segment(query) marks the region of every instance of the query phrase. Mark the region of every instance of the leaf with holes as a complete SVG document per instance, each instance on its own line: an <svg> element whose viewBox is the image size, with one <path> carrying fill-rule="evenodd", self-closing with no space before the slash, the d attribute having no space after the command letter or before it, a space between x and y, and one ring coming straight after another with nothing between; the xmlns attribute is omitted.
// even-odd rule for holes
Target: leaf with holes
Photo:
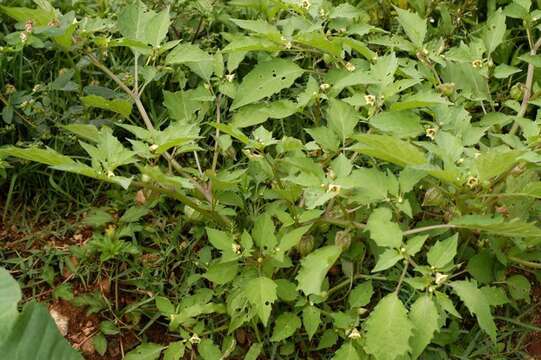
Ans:
<svg viewBox="0 0 541 360"><path fill-rule="evenodd" d="M291 86L295 80L303 74L304 70L291 61L283 59L274 59L269 61L260 63L247 75L244 78L237 90L237 94L231 107L232 110L248 104L253 103L270 96L282 90Z"/></svg>

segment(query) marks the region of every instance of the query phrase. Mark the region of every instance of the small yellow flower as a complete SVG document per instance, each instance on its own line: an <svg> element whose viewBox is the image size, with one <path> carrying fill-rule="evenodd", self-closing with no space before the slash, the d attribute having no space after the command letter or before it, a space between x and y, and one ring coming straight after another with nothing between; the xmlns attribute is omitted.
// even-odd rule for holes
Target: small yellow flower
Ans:
<svg viewBox="0 0 541 360"><path fill-rule="evenodd" d="M352 72L356 69L355 65L350 62L347 62L345 65L346 70L350 72Z"/></svg>
<svg viewBox="0 0 541 360"><path fill-rule="evenodd" d="M356 329L358 328L353 328L350 333L349 332L348 338L353 339L359 339L361 336L360 332Z"/></svg>
<svg viewBox="0 0 541 360"><path fill-rule="evenodd" d="M25 26L24 24L25 32L29 34L32 33L33 29L33 22L32 20L28 20L27 22L26 20Z"/></svg>
<svg viewBox="0 0 541 360"><path fill-rule="evenodd" d="M311 6L311 5L310 1L306 0L302 0L301 3L301 7L308 10Z"/></svg>
<svg viewBox="0 0 541 360"><path fill-rule="evenodd" d="M479 181L477 177L471 176L470 175L467 179L466 184L471 190L479 185Z"/></svg>
<svg viewBox="0 0 541 360"><path fill-rule="evenodd" d="M372 106L374 106L376 102L376 97L373 95L366 95L365 94L364 99L367 105Z"/></svg>
<svg viewBox="0 0 541 360"><path fill-rule="evenodd" d="M24 32L21 32L19 36L21 41L21 42L25 43L28 39L28 33Z"/></svg>
<svg viewBox="0 0 541 360"><path fill-rule="evenodd" d="M321 85L320 83L320 89L321 91L325 91L329 89L331 87L330 84L326 83L322 83Z"/></svg>
<svg viewBox="0 0 541 360"><path fill-rule="evenodd" d="M431 139L432 140L434 140L437 133L437 129L435 128L427 128L425 132L427 137Z"/></svg>
<svg viewBox="0 0 541 360"><path fill-rule="evenodd" d="M478 59L477 59L473 61L472 62L472 66L475 68L481 68L483 64L482 60Z"/></svg>
<svg viewBox="0 0 541 360"><path fill-rule="evenodd" d="M225 77L228 82L232 82L234 80L235 76L234 72L233 74L226 74Z"/></svg>

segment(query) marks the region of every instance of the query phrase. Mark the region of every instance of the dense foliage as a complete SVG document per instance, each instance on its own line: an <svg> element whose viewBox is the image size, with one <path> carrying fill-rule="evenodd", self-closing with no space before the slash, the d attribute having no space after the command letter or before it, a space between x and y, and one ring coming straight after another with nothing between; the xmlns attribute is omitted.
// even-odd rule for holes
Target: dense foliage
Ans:
<svg viewBox="0 0 541 360"><path fill-rule="evenodd" d="M527 331L537 328L516 317L527 309L541 265L541 230L538 226L541 170L538 82L541 12L531 0L487 1L478 8L476 1L388 1L258 0L155 2L52 2L36 0L34 5L18 0L1 6L0 71L2 109L0 163L5 191L3 221L19 202L28 201L28 192L48 188L71 203L69 210L87 212L82 221L93 229L90 239L62 249L32 249L39 272L9 249L1 251L8 269L21 274L20 283L41 278L52 290L52 295L99 314L105 324L91 335L96 352L108 358L108 338L135 330L140 343L126 359L327 359L373 359L522 358ZM115 290L73 291L74 284L102 283L105 278ZM147 340L145 330L156 324L162 325L163 338ZM18 297L0 297L16 319ZM6 324L0 344L17 340ZM0 281L16 287L6 272L0 272Z"/></svg>

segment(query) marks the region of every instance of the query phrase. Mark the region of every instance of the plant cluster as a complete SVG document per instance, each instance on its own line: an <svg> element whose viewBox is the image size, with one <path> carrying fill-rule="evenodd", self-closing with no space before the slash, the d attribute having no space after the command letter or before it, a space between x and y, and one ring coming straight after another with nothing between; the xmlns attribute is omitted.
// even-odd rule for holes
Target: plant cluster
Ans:
<svg viewBox="0 0 541 360"><path fill-rule="evenodd" d="M109 189L110 204L91 210L84 222L93 228L93 236L82 245L72 246L59 263L77 277L89 279L98 266L131 277L125 284L147 292L128 308L114 308L99 292L75 296L68 284L50 281L54 295L111 317L92 339L98 353L107 353L107 338L124 328L162 322L173 340L162 343L146 341L127 354L126 359L263 359L417 359L478 358L507 359L521 356L526 330L536 328L513 318L531 302L531 288L541 270L541 229L535 223L540 214L541 170L538 82L541 12L530 0L489 1L482 10L469 1L336 2L317 0L234 0L226 3L204 0L145 5L140 1L123 4L55 8L45 0L35 0L36 7L0 6L0 12L11 20L2 41L0 66L19 66L19 73L0 75L5 82L1 96L4 146L0 148L0 165L6 176L28 161L44 164L54 171L92 178ZM56 57L62 66L54 77L43 83L21 85L36 66L32 57ZM0 281L13 285L9 277L0 271ZM509 323L520 326L522 332L508 330ZM15 313L18 297L8 302Z"/></svg>

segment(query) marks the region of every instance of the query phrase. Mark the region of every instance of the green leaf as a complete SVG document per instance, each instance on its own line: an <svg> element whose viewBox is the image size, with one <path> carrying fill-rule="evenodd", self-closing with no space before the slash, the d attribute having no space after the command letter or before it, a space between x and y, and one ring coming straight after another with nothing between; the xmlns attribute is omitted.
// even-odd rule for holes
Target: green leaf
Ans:
<svg viewBox="0 0 541 360"><path fill-rule="evenodd" d="M277 318L274 327L272 335L270 341L275 342L282 341L295 334L295 333L301 326L301 320L298 316L291 312L282 312Z"/></svg>
<svg viewBox="0 0 541 360"><path fill-rule="evenodd" d="M279 243L279 247L281 252L286 252L296 246L307 231L310 229L311 225L307 225L299 228L294 229L288 232L282 236Z"/></svg>
<svg viewBox="0 0 541 360"><path fill-rule="evenodd" d="M7 147L1 149L1 154L5 156L11 156L52 166L52 165L56 165L71 164L75 162L67 156L61 154L52 149L48 148L44 149L34 148L27 148Z"/></svg>
<svg viewBox="0 0 541 360"><path fill-rule="evenodd" d="M296 278L298 282L298 289L303 291L305 295L316 294L320 294L323 281L328 271L340 256L341 252L341 248L334 245L333 245L320 248L312 252L301 260L301 267Z"/></svg>
<svg viewBox="0 0 541 360"><path fill-rule="evenodd" d="M238 128L242 128L257 125L266 122L269 118L278 119L286 118L294 114L298 109L296 104L289 100L279 100L265 104L251 104L243 107L234 114L231 126Z"/></svg>
<svg viewBox="0 0 541 360"><path fill-rule="evenodd" d="M104 355L107 350L107 341L103 333L99 332L97 334L93 336L92 341L92 343L96 351L102 356L104 356Z"/></svg>
<svg viewBox="0 0 541 360"><path fill-rule="evenodd" d="M245 288L245 295L251 305L255 308L258 315L264 325L266 326L272 309L272 305L277 299L277 286L274 281L266 277L258 277L247 282Z"/></svg>
<svg viewBox="0 0 541 360"><path fill-rule="evenodd" d="M171 342L166 349L163 354L163 360L179 360L184 356L185 350L185 346L183 341L178 341L174 342Z"/></svg>
<svg viewBox="0 0 541 360"><path fill-rule="evenodd" d="M342 344L342 345L336 352L333 357L332 360L360 360L362 359L354 345L353 342L349 341Z"/></svg>
<svg viewBox="0 0 541 360"><path fill-rule="evenodd" d="M234 241L231 235L222 231L210 228L206 228L207 235L210 243L217 249L224 251L231 251L234 244Z"/></svg>
<svg viewBox="0 0 541 360"><path fill-rule="evenodd" d="M214 57L201 49L197 45L189 44L183 44L183 43L176 46L166 57L166 64L184 64L190 68L194 72L205 80L209 81L214 71Z"/></svg>
<svg viewBox="0 0 541 360"><path fill-rule="evenodd" d="M492 218L488 215L466 215L452 220L451 224L461 228L476 230L480 230L489 233L509 237L541 237L541 229L534 224L536 223L527 223L517 218L510 221L505 222L503 218L499 217Z"/></svg>
<svg viewBox="0 0 541 360"><path fill-rule="evenodd" d="M413 326L413 335L410 341L411 347L411 355L413 359L418 358L431 341L435 333L439 328L439 312L434 302L430 296L426 295L421 295L411 307L409 317Z"/></svg>
<svg viewBox="0 0 541 360"><path fill-rule="evenodd" d="M489 286L485 286L481 288L481 290L488 301L490 306L499 306L507 304L510 302L505 292L505 290L499 287Z"/></svg>
<svg viewBox="0 0 541 360"><path fill-rule="evenodd" d="M239 267L237 262L225 262L221 263L215 263L210 265L207 271L203 276L205 278L209 280L218 285L223 285L233 280L236 276L238 272Z"/></svg>
<svg viewBox="0 0 541 360"><path fill-rule="evenodd" d="M504 152L496 150L489 150L489 151L482 153L475 160L475 166L478 173L479 181L483 182L500 175L511 169L518 160L518 159L523 153L522 151L514 150Z"/></svg>
<svg viewBox="0 0 541 360"><path fill-rule="evenodd" d="M209 339L204 339L197 345L197 349L199 354L203 360L218 360L222 359L222 354L219 347L213 343L213 341Z"/></svg>
<svg viewBox="0 0 541 360"><path fill-rule="evenodd" d="M450 102L436 93L432 91L425 91L423 92L419 92L402 99L402 101L393 103L390 110L395 111L405 110L423 107L429 107L442 104L450 104Z"/></svg>
<svg viewBox="0 0 541 360"><path fill-rule="evenodd" d="M98 140L99 134L99 130L94 125L84 124L70 124L64 125L60 124L59 126L64 129L71 132L84 139L88 141L94 142Z"/></svg>
<svg viewBox="0 0 541 360"><path fill-rule="evenodd" d="M402 303L398 298L394 291L381 299L372 312L365 324L366 333L365 340L365 349L368 354L372 355L379 360L394 360L407 354L410 349L409 341L412 334L413 325L408 318L406 309Z"/></svg>
<svg viewBox="0 0 541 360"><path fill-rule="evenodd" d="M253 68L243 79L237 90L237 94L231 107L231 111L245 105L253 103L270 96L282 90L291 86L298 77L302 75L304 71L293 62L283 59L276 58L270 61L260 63Z"/></svg>
<svg viewBox="0 0 541 360"><path fill-rule="evenodd" d="M321 310L313 305L308 305L303 310L302 319L303 325L306 331L310 341L317 331L321 323Z"/></svg>
<svg viewBox="0 0 541 360"><path fill-rule="evenodd" d="M381 207L374 210L369 217L367 224L367 228L370 232L370 236L378 246L398 248L401 246L403 234L398 224L391 221L392 219L392 212L389 208Z"/></svg>
<svg viewBox="0 0 541 360"><path fill-rule="evenodd" d="M22 299L22 294L19 286L17 282L6 269L0 267L0 343L6 335L8 335L10 330L18 315L17 304Z"/></svg>
<svg viewBox="0 0 541 360"><path fill-rule="evenodd" d="M394 249L387 249L382 253L378 257L377 263L371 271L372 273L382 271L390 268L394 266L399 260L403 259L403 257L398 250Z"/></svg>
<svg viewBox="0 0 541 360"><path fill-rule="evenodd" d="M241 28L250 31L261 34L278 36L278 40L280 37L280 33L276 26L272 25L265 21L261 20L252 20L232 19L228 19Z"/></svg>
<svg viewBox="0 0 541 360"><path fill-rule="evenodd" d="M507 78L512 75L522 71L521 69L513 66L510 66L506 64L500 64L494 68L493 76L498 79L503 79Z"/></svg>
<svg viewBox="0 0 541 360"><path fill-rule="evenodd" d="M21 23L25 23L30 19L35 25L42 26L46 26L49 22L55 18L54 9L42 9L40 8L34 9L23 7L16 7L0 6L0 9L8 16L12 18Z"/></svg>
<svg viewBox="0 0 541 360"><path fill-rule="evenodd" d="M166 9L159 13L147 9L145 5L140 1L136 1L122 9L118 16L117 24L120 32L125 38L138 41L155 47L159 46L165 38L170 24L169 14L169 10Z"/></svg>
<svg viewBox="0 0 541 360"><path fill-rule="evenodd" d="M369 303L374 291L373 288L372 281L365 281L354 288L350 293L348 299L349 306L352 308L358 308L366 306Z"/></svg>
<svg viewBox="0 0 541 360"><path fill-rule="evenodd" d="M529 304L529 300L531 289L531 285L529 280L524 276L519 274L517 275L513 275L507 278L506 282L509 288L509 293L513 299L518 300L526 300Z"/></svg>
<svg viewBox="0 0 541 360"><path fill-rule="evenodd" d="M417 48L422 48L423 43L426 35L427 27L426 19L422 19L418 14L414 13L395 7L395 9L398 15L398 20L400 24L406 33L409 39L414 43Z"/></svg>
<svg viewBox="0 0 541 360"><path fill-rule="evenodd" d="M327 119L329 127L336 133L343 143L353 134L355 126L356 126L359 120L357 113L352 106L342 101L335 99L329 99L329 106L327 110Z"/></svg>
<svg viewBox="0 0 541 360"><path fill-rule="evenodd" d="M262 352L263 346L261 343L255 343L253 344L252 344L249 350L246 354L244 358L244 360L257 360L261 352Z"/></svg>
<svg viewBox="0 0 541 360"><path fill-rule="evenodd" d="M532 55L528 53L527 53L518 57L518 59L533 65L535 67L541 67L541 57L540 59L539 55Z"/></svg>
<svg viewBox="0 0 541 360"><path fill-rule="evenodd" d="M119 114L123 117L128 117L131 113L132 108L132 104L130 101L122 99L117 99L109 100L103 97L95 95L89 95L80 98L84 106L89 107L93 107L102 109L114 112Z"/></svg>
<svg viewBox="0 0 541 360"><path fill-rule="evenodd" d="M470 312L476 316L480 326L490 337L495 342L496 340L496 333L497 329L490 311L489 303L485 297L483 292L478 288L475 282L466 280L451 282L450 285L466 306Z"/></svg>
<svg viewBox="0 0 541 360"><path fill-rule="evenodd" d="M457 251L458 239L458 232L452 236L444 240L440 241L434 244L430 249L427 254L427 259L429 264L435 268L440 269L444 267L451 262L456 255Z"/></svg>
<svg viewBox="0 0 541 360"><path fill-rule="evenodd" d="M353 138L360 142L350 147L351 150L386 161L402 166L411 165L418 165L425 164L427 160L423 152L413 145L407 142L388 135L360 134L353 137Z"/></svg>
<svg viewBox="0 0 541 360"><path fill-rule="evenodd" d="M412 111L397 111L395 112L380 112L369 120L370 125L383 132L402 138L414 138L425 132L424 129L421 125L419 116Z"/></svg>
<svg viewBox="0 0 541 360"><path fill-rule="evenodd" d="M422 248L425 242L428 237L428 235L418 235L408 240L406 244L406 252L409 256L413 256L419 252Z"/></svg>
<svg viewBox="0 0 541 360"><path fill-rule="evenodd" d="M491 15L487 21L485 29L483 33L483 38L488 54L491 54L503 41L506 29L506 17L503 13L501 9L499 9Z"/></svg>
<svg viewBox="0 0 541 360"><path fill-rule="evenodd" d="M4 359L23 360L29 359L36 360L82 360L83 358L79 353L75 351L59 332L57 326L44 306L34 302L30 302L25 305L22 312L18 316L9 333L4 337L4 341L0 341L0 351Z"/></svg>

